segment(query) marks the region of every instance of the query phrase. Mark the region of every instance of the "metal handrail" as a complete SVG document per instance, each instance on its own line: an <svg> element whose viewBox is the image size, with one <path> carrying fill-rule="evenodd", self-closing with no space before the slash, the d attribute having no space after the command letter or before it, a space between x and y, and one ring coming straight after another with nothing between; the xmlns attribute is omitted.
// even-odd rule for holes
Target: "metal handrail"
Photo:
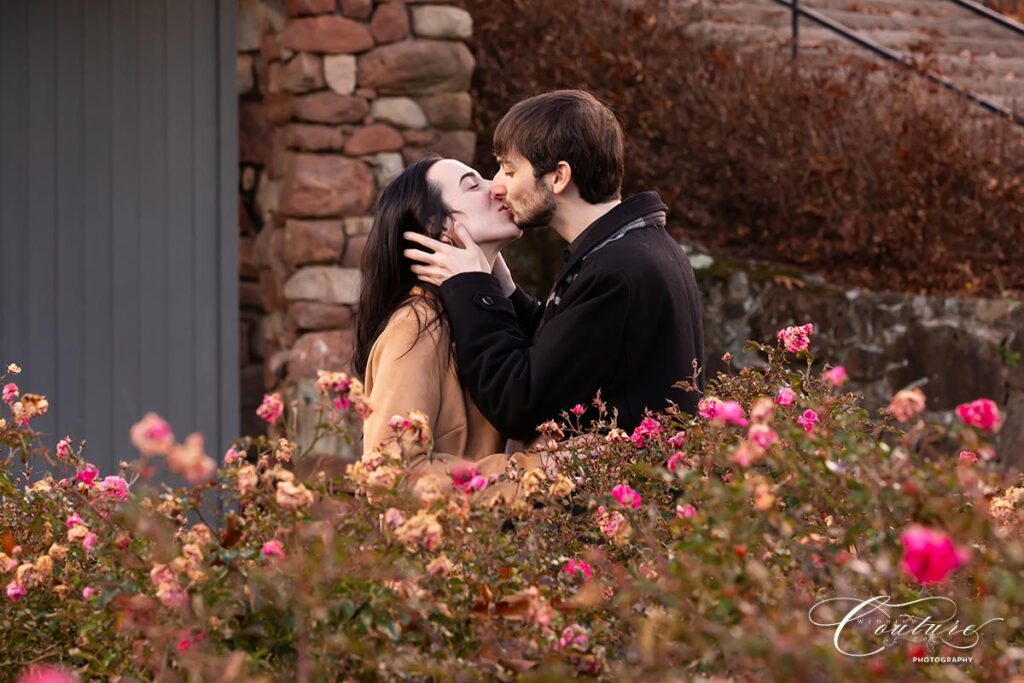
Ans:
<svg viewBox="0 0 1024 683"><path fill-rule="evenodd" d="M1017 124L1024 127L1024 115L1008 109L982 96L963 88L945 77L923 69L911 58L903 55L883 45L816 11L800 5L799 0L774 0L774 2L790 9L792 14L792 55L794 59L798 56L798 18L802 16L887 60L901 65L940 85L991 112L1007 118ZM950 0L959 4L968 2L971 0Z"/></svg>
<svg viewBox="0 0 1024 683"><path fill-rule="evenodd" d="M1024 37L1024 25L1007 16L999 10L995 10L972 0L948 0L951 2L993 22L998 24Z"/></svg>

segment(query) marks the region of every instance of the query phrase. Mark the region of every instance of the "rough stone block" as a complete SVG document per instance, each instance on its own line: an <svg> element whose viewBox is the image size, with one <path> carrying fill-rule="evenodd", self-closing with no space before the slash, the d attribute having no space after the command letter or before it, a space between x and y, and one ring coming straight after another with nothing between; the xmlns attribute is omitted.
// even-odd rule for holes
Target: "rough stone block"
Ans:
<svg viewBox="0 0 1024 683"><path fill-rule="evenodd" d="M435 5L426 5L411 8L413 32L418 36L454 40L464 40L471 37L473 28L472 17L466 10L455 7Z"/></svg>
<svg viewBox="0 0 1024 683"><path fill-rule="evenodd" d="M463 43L431 40L417 40L397 43L376 48L358 57L358 86L374 88L382 95L423 95L444 92L467 91L469 87L475 62L470 50Z"/></svg>
<svg viewBox="0 0 1024 683"><path fill-rule="evenodd" d="M405 39L409 35L410 27L409 14L407 9L404 5L397 3L383 3L378 6L373 15L371 22L371 32L378 45L397 42Z"/></svg>
<svg viewBox="0 0 1024 683"><path fill-rule="evenodd" d="M430 125L440 130L457 130L470 128L472 123L472 97L467 91L457 93L444 93L422 97L417 100Z"/></svg>
<svg viewBox="0 0 1024 683"><path fill-rule="evenodd" d="M423 129L428 126L428 118L419 104L408 97L381 97L370 103L370 116L380 122L392 124L401 128Z"/></svg>
<svg viewBox="0 0 1024 683"><path fill-rule="evenodd" d="M344 150L347 155L357 156L379 152L400 150L404 142L401 134L393 128L384 124L373 124L357 130L350 139L346 142Z"/></svg>
<svg viewBox="0 0 1024 683"><path fill-rule="evenodd" d="M374 193L374 178L371 168L363 162L333 155L300 154L293 155L291 171L286 178L283 190L282 209L289 216L314 216L360 215L367 212L370 208Z"/></svg>
<svg viewBox="0 0 1024 683"><path fill-rule="evenodd" d="M352 95L355 90L356 82L356 58L351 55L326 55L324 59L324 72L327 84L333 91L341 95Z"/></svg>
<svg viewBox="0 0 1024 683"><path fill-rule="evenodd" d="M312 263L330 263L340 260L345 247L345 237L343 228L340 220L305 221L292 219L286 222L283 243L283 258L290 268Z"/></svg>
<svg viewBox="0 0 1024 683"><path fill-rule="evenodd" d="M291 109L295 119L302 121L337 124L361 122L369 111L368 103L363 99L358 97L342 95L329 91L323 91L295 97L291 104Z"/></svg>
<svg viewBox="0 0 1024 683"><path fill-rule="evenodd" d="M314 17L297 19L290 22L280 36L281 46L294 50L338 54L351 54L364 51L373 47L374 41L368 29L360 23L344 17L327 15Z"/></svg>
<svg viewBox="0 0 1024 683"><path fill-rule="evenodd" d="M358 269L333 266L308 266L299 270L291 276L285 284L283 294L288 301L314 301L322 303L352 305L358 303L360 284L360 274Z"/></svg>

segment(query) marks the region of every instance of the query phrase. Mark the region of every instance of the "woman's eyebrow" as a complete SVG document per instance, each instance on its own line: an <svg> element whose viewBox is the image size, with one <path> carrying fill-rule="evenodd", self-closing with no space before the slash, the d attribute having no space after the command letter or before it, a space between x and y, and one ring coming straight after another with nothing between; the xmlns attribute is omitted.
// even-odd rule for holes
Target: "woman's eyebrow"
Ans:
<svg viewBox="0 0 1024 683"><path fill-rule="evenodd" d="M479 179L479 176L473 171L464 174L460 177L459 181L459 185L461 188L463 181L467 178L474 178Z"/></svg>

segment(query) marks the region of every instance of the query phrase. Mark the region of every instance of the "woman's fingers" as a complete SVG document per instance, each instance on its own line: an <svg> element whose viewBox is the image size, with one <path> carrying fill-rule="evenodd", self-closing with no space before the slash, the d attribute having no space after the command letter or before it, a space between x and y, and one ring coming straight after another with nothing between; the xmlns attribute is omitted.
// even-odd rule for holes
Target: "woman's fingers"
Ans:
<svg viewBox="0 0 1024 683"><path fill-rule="evenodd" d="M439 268L430 266L414 265L409 269L420 279L438 285L443 282L447 275Z"/></svg>

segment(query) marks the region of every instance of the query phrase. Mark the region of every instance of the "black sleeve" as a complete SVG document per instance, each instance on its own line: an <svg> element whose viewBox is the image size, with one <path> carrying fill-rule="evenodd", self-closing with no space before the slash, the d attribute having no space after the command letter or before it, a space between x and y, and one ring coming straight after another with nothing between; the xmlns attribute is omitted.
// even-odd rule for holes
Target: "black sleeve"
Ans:
<svg viewBox="0 0 1024 683"><path fill-rule="evenodd" d="M563 293L557 314L548 320L533 345L520 326L512 303L504 297L496 279L485 273L466 273L453 276L442 285L441 292L451 326L457 353L460 377L482 412L500 432L514 439L530 439L536 426L578 403L586 404L614 373L618 358L624 349L630 295L627 283L619 274L606 270L584 271Z"/></svg>
<svg viewBox="0 0 1024 683"><path fill-rule="evenodd" d="M542 316L544 308L543 304L526 292L517 286L515 290L508 298L512 304L521 328L525 331L528 337L532 338L534 331Z"/></svg>

